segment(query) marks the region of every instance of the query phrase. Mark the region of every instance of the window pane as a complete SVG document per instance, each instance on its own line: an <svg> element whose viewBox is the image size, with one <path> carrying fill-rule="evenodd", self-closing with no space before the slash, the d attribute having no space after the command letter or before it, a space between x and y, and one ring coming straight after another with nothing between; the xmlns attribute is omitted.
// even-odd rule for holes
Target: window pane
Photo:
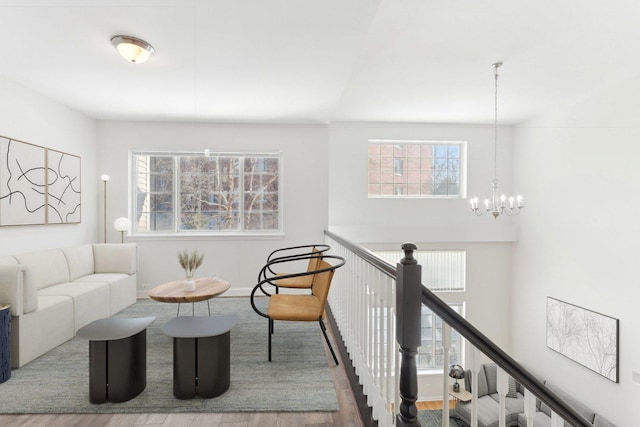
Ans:
<svg viewBox="0 0 640 427"><path fill-rule="evenodd" d="M464 142L456 143L376 143L370 142L368 153L368 197L459 197L460 193L461 173L461 156ZM398 184L411 184L411 183L431 185L409 186L398 186Z"/></svg>
<svg viewBox="0 0 640 427"><path fill-rule="evenodd" d="M248 230L275 230L279 229L279 196L278 192L279 184L279 160L274 158L264 159L252 157L246 157L244 163L244 179L245 183L244 206L244 228Z"/></svg>
<svg viewBox="0 0 640 427"><path fill-rule="evenodd" d="M417 365L418 369L431 370L439 370L443 369L444 359L444 353L442 345L442 320L436 317L431 310L422 305L422 331L421 346L418 350ZM450 364L463 364L462 349L462 341L460 336L452 328L451 335ZM461 304L450 304L449 306L457 312L461 312ZM436 328L432 327L436 324Z"/></svg>
<svg viewBox="0 0 640 427"><path fill-rule="evenodd" d="M134 156L134 161L136 176L133 181L135 182L135 223L137 231L172 231L174 226L173 205L174 162L172 157L162 156Z"/></svg>

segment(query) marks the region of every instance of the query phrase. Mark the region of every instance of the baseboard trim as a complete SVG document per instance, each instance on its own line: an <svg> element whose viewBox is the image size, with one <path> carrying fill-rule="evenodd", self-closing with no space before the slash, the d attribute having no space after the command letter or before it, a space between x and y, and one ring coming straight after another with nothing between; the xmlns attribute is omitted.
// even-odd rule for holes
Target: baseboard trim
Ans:
<svg viewBox="0 0 640 427"><path fill-rule="evenodd" d="M372 408L367 405L367 399L354 368L340 332L328 302L326 305L327 318L333 331L336 345L341 356L342 362L357 404L359 413L364 427L378 427L378 422L372 417Z"/></svg>

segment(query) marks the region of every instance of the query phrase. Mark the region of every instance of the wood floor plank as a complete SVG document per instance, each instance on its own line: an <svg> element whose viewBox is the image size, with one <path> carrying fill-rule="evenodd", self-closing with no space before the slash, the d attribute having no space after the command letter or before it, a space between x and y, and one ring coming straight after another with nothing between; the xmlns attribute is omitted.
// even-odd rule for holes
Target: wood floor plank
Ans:
<svg viewBox="0 0 640 427"><path fill-rule="evenodd" d="M131 427L135 426L137 421L140 417L140 414L104 414L109 417L109 421L105 427Z"/></svg>
<svg viewBox="0 0 640 427"><path fill-rule="evenodd" d="M248 423L249 427L273 426L277 424L278 414L277 412L264 412L260 413L252 413Z"/></svg>
<svg viewBox="0 0 640 427"><path fill-rule="evenodd" d="M215 427L219 426L222 419L222 414L218 413L200 413L196 414L192 414L194 415L188 427Z"/></svg>

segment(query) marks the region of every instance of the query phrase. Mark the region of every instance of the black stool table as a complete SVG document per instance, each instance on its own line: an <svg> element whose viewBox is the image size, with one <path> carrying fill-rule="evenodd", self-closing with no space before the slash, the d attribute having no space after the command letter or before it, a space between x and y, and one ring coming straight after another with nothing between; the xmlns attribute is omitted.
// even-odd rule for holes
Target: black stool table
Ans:
<svg viewBox="0 0 640 427"><path fill-rule="evenodd" d="M11 375L11 320L10 305L4 304L0 304L0 384L10 379Z"/></svg>
<svg viewBox="0 0 640 427"><path fill-rule="evenodd" d="M90 389L89 398L91 403L103 403L108 400L114 403L119 403L127 401L139 395L146 388L146 328L155 321L156 317L133 318L117 318L113 317L96 320L79 329L76 334L79 337L89 339L89 375Z"/></svg>
<svg viewBox="0 0 640 427"><path fill-rule="evenodd" d="M163 332L173 338L173 395L179 399L188 399L193 398L197 395L204 398L213 398L222 394L230 387L230 330L237 322L237 314L212 316L185 316L172 318L163 327Z"/></svg>

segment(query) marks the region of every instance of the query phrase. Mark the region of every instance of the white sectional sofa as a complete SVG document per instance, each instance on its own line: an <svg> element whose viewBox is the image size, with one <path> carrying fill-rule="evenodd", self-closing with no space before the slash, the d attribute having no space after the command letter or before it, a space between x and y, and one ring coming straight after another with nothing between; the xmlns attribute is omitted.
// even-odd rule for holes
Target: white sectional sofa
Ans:
<svg viewBox="0 0 640 427"><path fill-rule="evenodd" d="M136 302L137 249L135 244L86 244L72 247L46 250L11 256L0 257L0 303L7 303L11 305L12 322L11 333L11 356L13 368L18 368L72 338L78 329L94 320L111 316Z"/></svg>

